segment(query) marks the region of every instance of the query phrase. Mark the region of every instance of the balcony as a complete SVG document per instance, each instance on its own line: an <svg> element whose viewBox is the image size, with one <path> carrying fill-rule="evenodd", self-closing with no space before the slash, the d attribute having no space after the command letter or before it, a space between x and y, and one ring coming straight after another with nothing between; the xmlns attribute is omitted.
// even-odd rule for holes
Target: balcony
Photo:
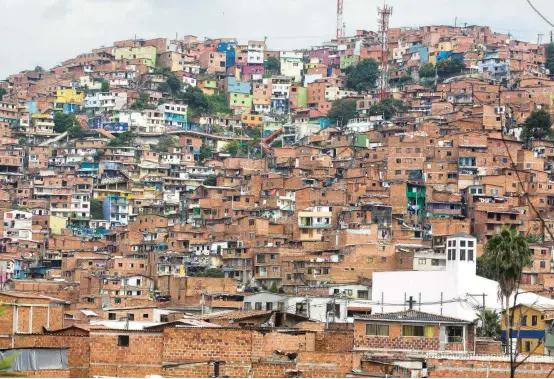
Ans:
<svg viewBox="0 0 554 379"><path fill-rule="evenodd" d="M326 228L330 228L333 226L329 223L314 223L312 224L299 224L299 228L311 228L315 229Z"/></svg>

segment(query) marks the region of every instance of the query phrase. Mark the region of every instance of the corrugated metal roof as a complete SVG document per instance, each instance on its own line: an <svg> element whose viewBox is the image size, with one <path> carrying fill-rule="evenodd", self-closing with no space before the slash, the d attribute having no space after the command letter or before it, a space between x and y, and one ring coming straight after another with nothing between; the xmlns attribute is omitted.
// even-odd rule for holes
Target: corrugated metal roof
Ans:
<svg viewBox="0 0 554 379"><path fill-rule="evenodd" d="M408 310L399 312L367 315L359 315L355 316L355 319L364 320L406 322L420 322L443 323L471 324L471 322L464 320L445 316L427 313L414 310Z"/></svg>

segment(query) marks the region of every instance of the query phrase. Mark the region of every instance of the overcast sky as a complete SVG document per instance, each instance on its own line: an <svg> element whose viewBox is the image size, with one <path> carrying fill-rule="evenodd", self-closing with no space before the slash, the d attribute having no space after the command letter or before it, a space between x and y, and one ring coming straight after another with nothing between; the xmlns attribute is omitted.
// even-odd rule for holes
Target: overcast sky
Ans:
<svg viewBox="0 0 554 379"><path fill-rule="evenodd" d="M267 37L269 48L282 49L300 48L318 44L333 37L336 26L336 0L0 0L0 12L3 16L0 25L0 42L3 52L0 62L0 78L39 65L49 69L64 60L103 45L109 45L118 40L136 37L144 38L181 36L191 34L200 37L235 37L242 41ZM454 24L456 16L459 23L486 25L499 32L512 32L513 38L537 42L537 33L543 33L545 41L551 28L531 9L526 0L386 0L394 8L390 26L419 26L433 24ZM377 5L382 4L382 0L344 0L344 19L347 35L353 34L356 29L376 30ZM554 24L554 0L530 0L543 13Z"/></svg>

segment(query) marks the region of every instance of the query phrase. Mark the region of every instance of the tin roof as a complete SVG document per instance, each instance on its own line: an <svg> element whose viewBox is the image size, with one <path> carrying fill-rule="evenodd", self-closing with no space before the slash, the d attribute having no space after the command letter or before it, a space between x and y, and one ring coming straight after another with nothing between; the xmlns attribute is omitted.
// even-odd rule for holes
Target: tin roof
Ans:
<svg viewBox="0 0 554 379"><path fill-rule="evenodd" d="M408 310L399 312L367 315L356 315L354 319L372 321L382 321L405 322L419 322L442 323L471 324L471 322L465 320L439 315L422 312L415 310Z"/></svg>

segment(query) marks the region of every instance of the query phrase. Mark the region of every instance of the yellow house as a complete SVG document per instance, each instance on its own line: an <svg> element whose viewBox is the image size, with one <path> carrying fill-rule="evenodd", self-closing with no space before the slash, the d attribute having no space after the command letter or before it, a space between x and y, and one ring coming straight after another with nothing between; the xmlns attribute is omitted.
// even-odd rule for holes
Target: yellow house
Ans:
<svg viewBox="0 0 554 379"><path fill-rule="evenodd" d="M549 305L545 306L536 304L528 305L518 304L509 311L511 316L513 309L512 342L519 352L523 354L544 355L554 355L554 335L552 329L552 324L554 317L554 306ZM506 317L502 317L502 338L508 346L505 318Z"/></svg>
<svg viewBox="0 0 554 379"><path fill-rule="evenodd" d="M57 98L56 102L59 103L77 104L82 105L84 100L84 92L79 92L74 89L60 89L58 90L57 91Z"/></svg>
<svg viewBox="0 0 554 379"><path fill-rule="evenodd" d="M96 199L102 200L107 197L113 196L114 197L124 197L128 199L132 199L133 197L132 193L131 192L127 190L107 189L101 189L95 188L93 191L93 198Z"/></svg>
<svg viewBox="0 0 554 379"><path fill-rule="evenodd" d="M156 67L156 57L157 59L156 51L156 47L152 46L141 46L139 47L123 47L115 49L115 56L117 60L126 59L130 60L133 59L145 59L145 64L152 67Z"/></svg>
<svg viewBox="0 0 554 379"><path fill-rule="evenodd" d="M452 51L453 49L453 45L451 41L443 41L438 43L438 50L441 51Z"/></svg>
<svg viewBox="0 0 554 379"><path fill-rule="evenodd" d="M50 215L49 218L49 226L52 234L56 235L60 235L61 234L61 230L67 227L67 219L66 217L62 217Z"/></svg>
<svg viewBox="0 0 554 379"><path fill-rule="evenodd" d="M247 113L241 115L241 120L242 124L252 127L259 127L263 126L264 122L264 116L260 114L255 114Z"/></svg>
<svg viewBox="0 0 554 379"><path fill-rule="evenodd" d="M197 87L201 89L205 95L214 95L216 91L217 87L217 81L215 80L206 79L202 79L197 81Z"/></svg>

